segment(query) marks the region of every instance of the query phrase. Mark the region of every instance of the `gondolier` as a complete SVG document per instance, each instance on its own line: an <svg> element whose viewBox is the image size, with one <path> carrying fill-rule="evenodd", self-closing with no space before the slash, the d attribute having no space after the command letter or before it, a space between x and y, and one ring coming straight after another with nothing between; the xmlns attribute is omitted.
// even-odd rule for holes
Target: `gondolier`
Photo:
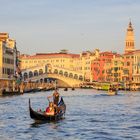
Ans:
<svg viewBox="0 0 140 140"><path fill-rule="evenodd" d="M48 98L53 98L54 105L57 106L58 106L59 98L60 95L59 94L57 90L55 90L52 96L49 96L46 98L50 99Z"/></svg>

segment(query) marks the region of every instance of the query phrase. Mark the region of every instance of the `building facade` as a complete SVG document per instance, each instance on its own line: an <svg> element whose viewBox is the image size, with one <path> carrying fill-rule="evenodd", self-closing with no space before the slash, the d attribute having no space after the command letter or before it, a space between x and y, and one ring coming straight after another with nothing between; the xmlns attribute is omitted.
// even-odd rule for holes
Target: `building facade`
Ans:
<svg viewBox="0 0 140 140"><path fill-rule="evenodd" d="M80 58L80 55L76 54L62 53L38 53L35 55L31 55L33 56L27 55L21 55L20 58L20 62L21 60L20 66L21 70L27 69L33 67L43 65L49 65L49 64L55 67L67 69L71 70L75 70L78 69L77 61L78 62Z"/></svg>
<svg viewBox="0 0 140 140"><path fill-rule="evenodd" d="M9 38L9 34L7 33L0 33L0 90L1 92L4 88L7 91L12 91L13 89L13 84L15 80L15 76L17 67L16 62L17 51L16 46L16 41L12 39Z"/></svg>
<svg viewBox="0 0 140 140"><path fill-rule="evenodd" d="M118 83L123 82L122 78L123 70L123 64L124 66L123 61L123 56L122 56L118 54L117 54L113 56L111 69L112 71L111 70L112 76L111 80L112 79L111 81L116 82L120 82Z"/></svg>
<svg viewBox="0 0 140 140"><path fill-rule="evenodd" d="M0 55L1 53L0 58L0 78L8 78L14 75L14 73L16 70L16 44L15 40L9 39L9 34L7 33L0 33Z"/></svg>
<svg viewBox="0 0 140 140"><path fill-rule="evenodd" d="M92 71L93 81L104 82L108 82L112 80L112 68L111 70L112 66L112 61L113 57L115 54L111 52L101 52L99 55L99 57L92 61Z"/></svg>
<svg viewBox="0 0 140 140"><path fill-rule="evenodd" d="M84 75L84 80L87 82L92 82L93 81L92 70L92 62L99 57L99 51L100 50L96 49L92 52L90 51L82 52L80 55L81 64L80 62L81 66L81 71Z"/></svg>
<svg viewBox="0 0 140 140"><path fill-rule="evenodd" d="M133 69L133 73L132 77L133 75L133 80L132 89L135 89L133 90L138 89L140 90L140 50L136 50L133 56L134 58Z"/></svg>

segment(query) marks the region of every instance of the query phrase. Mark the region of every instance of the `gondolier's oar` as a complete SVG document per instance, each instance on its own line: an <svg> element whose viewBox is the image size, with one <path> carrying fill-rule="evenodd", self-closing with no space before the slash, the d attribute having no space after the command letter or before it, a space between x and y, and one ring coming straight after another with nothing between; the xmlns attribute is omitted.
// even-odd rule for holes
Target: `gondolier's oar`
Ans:
<svg viewBox="0 0 140 140"><path fill-rule="evenodd" d="M55 91L57 88L57 81L55 79Z"/></svg>
<svg viewBox="0 0 140 140"><path fill-rule="evenodd" d="M29 108L31 106L30 99L29 97Z"/></svg>
<svg viewBox="0 0 140 140"><path fill-rule="evenodd" d="M50 101L48 97L47 98L50 104Z"/></svg>

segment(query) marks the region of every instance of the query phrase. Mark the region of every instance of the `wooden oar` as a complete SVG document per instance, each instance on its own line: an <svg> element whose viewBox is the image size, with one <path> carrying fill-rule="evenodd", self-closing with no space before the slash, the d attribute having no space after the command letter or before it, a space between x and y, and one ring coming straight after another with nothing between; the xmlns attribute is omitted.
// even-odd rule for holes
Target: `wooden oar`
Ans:
<svg viewBox="0 0 140 140"><path fill-rule="evenodd" d="M50 104L50 101L48 97L47 98Z"/></svg>

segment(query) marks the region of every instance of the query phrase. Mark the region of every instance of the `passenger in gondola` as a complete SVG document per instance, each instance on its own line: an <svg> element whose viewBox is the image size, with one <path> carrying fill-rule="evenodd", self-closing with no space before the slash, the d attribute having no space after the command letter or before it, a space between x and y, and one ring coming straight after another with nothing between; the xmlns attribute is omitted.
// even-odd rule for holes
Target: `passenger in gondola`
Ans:
<svg viewBox="0 0 140 140"><path fill-rule="evenodd" d="M49 115L54 115L55 113L54 107L54 103L52 102L50 102L49 105L50 106L46 108L46 114Z"/></svg>

